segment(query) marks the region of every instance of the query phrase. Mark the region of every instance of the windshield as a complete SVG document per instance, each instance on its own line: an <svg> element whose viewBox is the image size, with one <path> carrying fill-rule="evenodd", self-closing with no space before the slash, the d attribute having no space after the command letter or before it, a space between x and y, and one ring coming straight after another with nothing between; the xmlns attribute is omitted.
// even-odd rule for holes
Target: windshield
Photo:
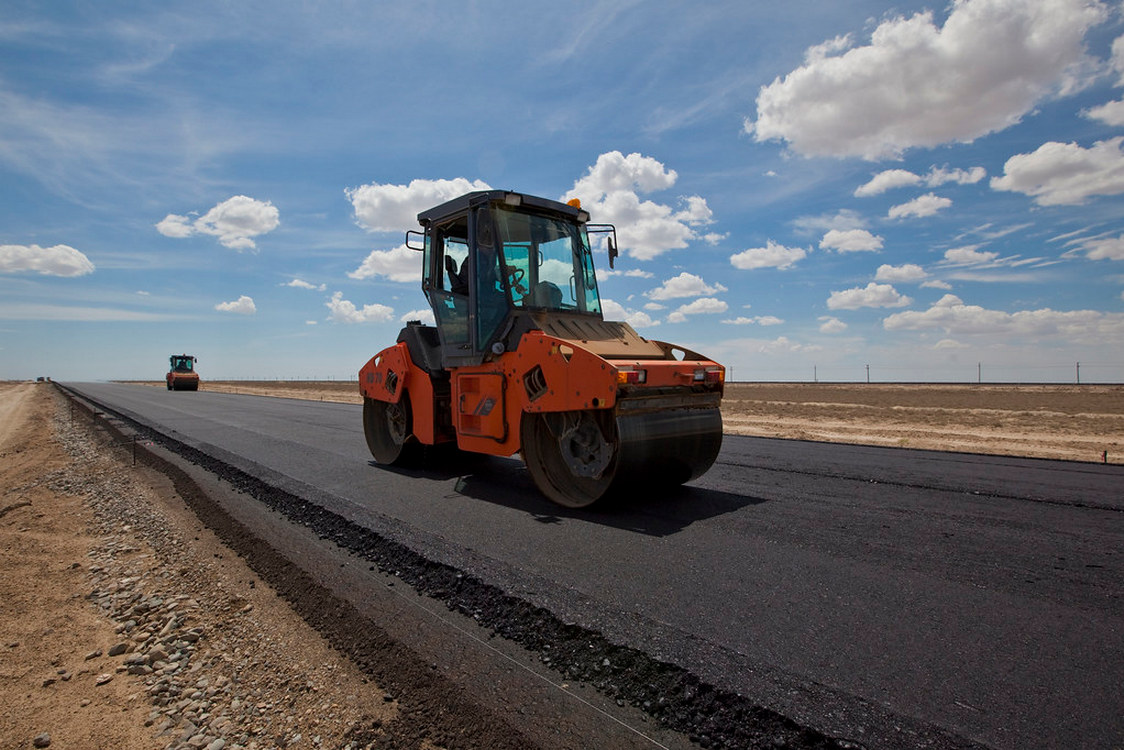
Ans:
<svg viewBox="0 0 1124 750"><path fill-rule="evenodd" d="M583 226L562 219L530 214L500 205L495 213L513 303L516 308L541 309L601 314L601 309L588 238Z"/></svg>
<svg viewBox="0 0 1124 750"><path fill-rule="evenodd" d="M175 357L173 360L173 370L181 372L190 372L193 368L193 363L191 358Z"/></svg>

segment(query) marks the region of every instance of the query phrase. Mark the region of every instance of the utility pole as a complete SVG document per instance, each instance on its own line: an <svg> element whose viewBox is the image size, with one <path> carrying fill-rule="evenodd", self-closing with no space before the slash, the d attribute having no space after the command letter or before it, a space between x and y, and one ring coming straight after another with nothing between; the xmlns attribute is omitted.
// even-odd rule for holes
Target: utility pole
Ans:
<svg viewBox="0 0 1124 750"><path fill-rule="evenodd" d="M1079 360L1076 364L1076 383L1080 385L1080 363Z"/></svg>
<svg viewBox="0 0 1124 750"><path fill-rule="evenodd" d="M818 370L816 365L814 365L813 370L814 377L813 379L814 383L818 383Z"/></svg>
<svg viewBox="0 0 1124 750"><path fill-rule="evenodd" d="M977 382L982 384L982 363L977 363Z"/></svg>
<svg viewBox="0 0 1124 750"><path fill-rule="evenodd" d="M869 385L870 381L870 366L871 365L867 364L865 365L866 371L866 381Z"/></svg>

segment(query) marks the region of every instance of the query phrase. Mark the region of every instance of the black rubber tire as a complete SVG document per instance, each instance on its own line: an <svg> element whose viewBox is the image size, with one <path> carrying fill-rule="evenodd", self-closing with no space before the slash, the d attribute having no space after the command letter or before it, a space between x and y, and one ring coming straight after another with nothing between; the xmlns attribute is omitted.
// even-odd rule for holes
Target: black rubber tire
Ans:
<svg viewBox="0 0 1124 750"><path fill-rule="evenodd" d="M557 438L550 429L543 414L525 413L521 421L521 450L524 461L536 486L550 500L565 507L574 508L583 508L594 504L609 491L616 473L616 456L619 451L619 445L613 445L614 459L598 479L576 476L562 457L562 449Z"/></svg>
<svg viewBox="0 0 1124 750"><path fill-rule="evenodd" d="M404 392L399 402L394 404L369 398L364 398L363 420L364 432L368 447L376 463L384 465L406 465L416 458L420 447L412 433L412 417L408 394Z"/></svg>

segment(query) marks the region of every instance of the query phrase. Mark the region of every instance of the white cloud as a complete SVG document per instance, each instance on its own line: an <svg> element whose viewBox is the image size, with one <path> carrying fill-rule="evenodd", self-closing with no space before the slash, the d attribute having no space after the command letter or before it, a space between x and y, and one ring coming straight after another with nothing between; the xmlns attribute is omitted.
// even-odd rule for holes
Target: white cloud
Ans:
<svg viewBox="0 0 1124 750"><path fill-rule="evenodd" d="M75 277L90 274L95 270L94 264L81 252L69 246L60 244L45 248L35 245L26 246L20 245L0 245L0 273L34 272L43 275L66 277Z"/></svg>
<svg viewBox="0 0 1124 750"><path fill-rule="evenodd" d="M728 291L722 284L707 285L702 278L687 272L682 272L677 276L667 280L659 287L650 292L646 295L653 300L664 300L687 297L696 297Z"/></svg>
<svg viewBox="0 0 1124 750"><path fill-rule="evenodd" d="M191 223L191 219L186 216L174 214L168 214L166 217L155 225L158 232L165 236L175 238L185 238L191 236L195 231Z"/></svg>
<svg viewBox="0 0 1124 750"><path fill-rule="evenodd" d="M1112 127L1119 127L1124 126L1124 100L1116 100L1084 110L1081 114L1090 119L1097 120Z"/></svg>
<svg viewBox="0 0 1124 750"><path fill-rule="evenodd" d="M820 249L833 249L841 252L880 251L883 247L883 238L863 229L842 230L832 229L826 233L819 243Z"/></svg>
<svg viewBox="0 0 1124 750"><path fill-rule="evenodd" d="M342 299L342 292L336 291L325 305L329 308L330 313L328 319L334 322L345 323L383 322L393 320L394 316L393 308L380 304L373 304L365 305L360 309L352 302Z"/></svg>
<svg viewBox="0 0 1124 750"><path fill-rule="evenodd" d="M279 210L268 201L259 201L240 194L218 204L192 222L188 216L169 214L155 226L159 232L165 236L175 238L185 238L197 233L217 236L223 246L240 251L256 249L256 245L252 238L270 232L279 226Z"/></svg>
<svg viewBox="0 0 1124 750"><path fill-rule="evenodd" d="M1033 197L1038 205L1079 205L1094 195L1114 195L1124 192L1124 152L1121 147L1124 137L1117 137L1112 139L1095 143L1093 147L1086 149L1074 143L1047 142L1032 153L1012 156L1005 163L1003 176L992 178L989 185L995 190L1019 192Z"/></svg>
<svg viewBox="0 0 1124 750"><path fill-rule="evenodd" d="M884 264L877 269L875 277L876 281L890 282L916 282L925 279L928 275L921 266L914 264L905 264L901 266L895 266Z"/></svg>
<svg viewBox="0 0 1124 750"><path fill-rule="evenodd" d="M1091 310L1057 311L1048 308L1010 313L966 304L958 296L947 294L925 311L906 311L890 315L882 322L886 330L940 330L949 335L982 335L1044 337L1054 336L1101 345L1124 340L1124 313L1105 313Z"/></svg>
<svg viewBox="0 0 1124 750"><path fill-rule="evenodd" d="M814 352L822 350L822 347L815 345L808 345L795 342L784 336L781 336L772 341L762 343L759 347L757 351L762 354L770 354L794 352Z"/></svg>
<svg viewBox="0 0 1124 750"><path fill-rule="evenodd" d="M605 319L613 321L623 321L637 329L659 325L659 321L655 320L645 312L628 309L611 299L603 298L601 302L602 312Z"/></svg>
<svg viewBox="0 0 1124 750"><path fill-rule="evenodd" d="M768 239L766 247L747 249L730 257L731 264L740 269L745 270L764 268L776 268L780 270L787 269L806 256L807 252L802 248L788 248Z"/></svg>
<svg viewBox="0 0 1124 750"><path fill-rule="evenodd" d="M951 290L952 288L951 284L941 280L930 280L922 283L921 288L936 288L944 290Z"/></svg>
<svg viewBox="0 0 1124 750"><path fill-rule="evenodd" d="M820 332L827 334L835 334L843 332L847 329L846 323L832 316L822 316L818 318L822 322L819 328Z"/></svg>
<svg viewBox="0 0 1124 750"><path fill-rule="evenodd" d="M942 339L931 347L936 350L951 349L964 349L971 348L967 345L952 339Z"/></svg>
<svg viewBox="0 0 1124 750"><path fill-rule="evenodd" d="M679 307L676 311L670 314L668 318L669 322L683 322L686 318L686 316L698 314L713 314L725 312L728 308L727 302L711 297L704 297L692 301Z"/></svg>
<svg viewBox="0 0 1124 750"><path fill-rule="evenodd" d="M1124 126L1124 100L1116 100L1083 111L1082 115L1090 119L1098 120L1112 127L1119 127ZM1111 67L1119 76L1116 86L1124 86L1124 35L1115 39L1112 46L1112 54L1110 62Z"/></svg>
<svg viewBox="0 0 1124 750"><path fill-rule="evenodd" d="M1094 67L1083 46L1085 32L1108 17L1104 3L1081 0L957 0L942 27L936 25L931 11L885 19L873 32L869 45L850 48L849 39L837 39L809 51L804 65L759 90L756 122L745 125L758 141L782 139L796 152L804 155L857 156L872 160L895 158L911 147L931 147L950 142L967 142L1015 124L1047 96L1072 92L1087 82Z"/></svg>
<svg viewBox="0 0 1124 750"><path fill-rule="evenodd" d="M947 183L966 184L974 184L980 182L987 174L986 169L978 166L966 170L957 168L956 169L940 168L934 166L924 178L925 184L930 187L938 187Z"/></svg>
<svg viewBox="0 0 1124 750"><path fill-rule="evenodd" d="M698 229L713 222L712 213L703 197L695 196L682 197L680 209L640 198L640 194L662 191L674 185L678 175L655 159L635 153L625 156L618 150L599 155L594 166L562 197L563 202L577 197L596 222L615 224L621 253L642 260L650 260L670 250L686 247L689 242L699 238ZM713 235L705 235L708 242L716 241Z"/></svg>
<svg viewBox="0 0 1124 750"><path fill-rule="evenodd" d="M1124 234L1114 238L1105 238L1084 242L1083 246L1089 259L1096 260L1120 260L1124 261Z"/></svg>
<svg viewBox="0 0 1124 750"><path fill-rule="evenodd" d="M997 258L999 254L995 252L980 252L977 245L970 245L947 250L944 254L944 264L958 266L975 265L991 263Z"/></svg>
<svg viewBox="0 0 1124 750"><path fill-rule="evenodd" d="M721 321L723 324L736 325L752 325L754 324L764 326L779 325L784 323L784 320L774 316L754 316L750 317L742 316L732 319L725 319Z"/></svg>
<svg viewBox="0 0 1124 750"><path fill-rule="evenodd" d="M917 185L921 183L921 178L912 172L901 169L889 169L881 172L874 176L871 180L857 188L854 192L854 197L868 197L881 194L889 190L901 187Z"/></svg>
<svg viewBox="0 0 1124 750"><path fill-rule="evenodd" d="M656 275L651 272L640 269L630 269L626 270L620 269L609 269L600 264L595 270L597 277L599 281L617 276L637 278L652 278Z"/></svg>
<svg viewBox="0 0 1124 750"><path fill-rule="evenodd" d="M416 320L428 325L435 325L435 318L432 309L428 308L412 310L400 316L399 321L404 324L410 321Z"/></svg>
<svg viewBox="0 0 1124 750"><path fill-rule="evenodd" d="M490 189L489 185L479 180L471 181L465 178L455 178L450 180L442 179L435 180L415 179L407 185L399 185L374 183L345 190L345 194L353 206L357 223L369 231L390 232L395 231L404 232L409 229L418 229L417 214L469 192Z"/></svg>
<svg viewBox="0 0 1124 750"><path fill-rule="evenodd" d="M256 313L256 306L252 298L242 294L237 300L215 304L214 310L234 313L244 315L252 315Z"/></svg>
<svg viewBox="0 0 1124 750"><path fill-rule="evenodd" d="M827 301L828 309L857 309L865 307L903 307L911 303L912 299L899 293L890 284L878 284L871 282L864 288L856 288L840 291L832 291Z"/></svg>
<svg viewBox="0 0 1124 750"><path fill-rule="evenodd" d="M854 197L868 197L880 194L892 189L923 184L929 187L938 187L947 183L973 184L982 180L986 175L986 170L982 167L974 167L967 169L951 169L933 166L924 177L903 169L890 169L879 173L854 191Z"/></svg>
<svg viewBox="0 0 1124 750"><path fill-rule="evenodd" d="M931 192L908 202L891 207L888 212L888 218L925 217L932 216L939 211L952 205L952 201L945 197L937 196Z"/></svg>
<svg viewBox="0 0 1124 750"><path fill-rule="evenodd" d="M298 278L295 278L288 283L281 285L289 287L317 291L326 291L326 284L315 285Z"/></svg>
<svg viewBox="0 0 1124 750"><path fill-rule="evenodd" d="M384 276L395 282L420 282L422 273L422 264L421 253L411 249L403 244L389 251L372 251L356 270L347 273L349 277L355 279L366 279L378 276Z"/></svg>

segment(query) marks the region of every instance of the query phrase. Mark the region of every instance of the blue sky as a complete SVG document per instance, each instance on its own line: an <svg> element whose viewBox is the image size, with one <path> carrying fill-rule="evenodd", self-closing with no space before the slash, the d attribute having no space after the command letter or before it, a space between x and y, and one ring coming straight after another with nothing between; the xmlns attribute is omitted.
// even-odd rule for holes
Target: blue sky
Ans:
<svg viewBox="0 0 1124 750"><path fill-rule="evenodd" d="M964 0L950 4L874 1L466 3L49 3L12 1L0 8L0 378L160 379L172 352L195 353L203 378L351 378L370 356L393 342L403 320L425 314L417 255L400 247L417 212L471 188L504 188L555 198L580 197L596 222L615 222L623 250L614 273L597 257L607 316L630 321L642 335L695 348L731 367L734 380L865 380L910 381L1074 381L1124 382L1124 5L1081 0Z"/></svg>

